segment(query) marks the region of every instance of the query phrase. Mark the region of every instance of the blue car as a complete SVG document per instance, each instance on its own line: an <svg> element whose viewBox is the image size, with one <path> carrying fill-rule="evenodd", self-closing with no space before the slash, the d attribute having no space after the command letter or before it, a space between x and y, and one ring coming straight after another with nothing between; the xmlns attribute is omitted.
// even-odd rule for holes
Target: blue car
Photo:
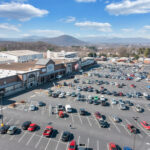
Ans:
<svg viewBox="0 0 150 150"><path fill-rule="evenodd" d="M124 149L122 150L133 150L129 147L124 147Z"/></svg>

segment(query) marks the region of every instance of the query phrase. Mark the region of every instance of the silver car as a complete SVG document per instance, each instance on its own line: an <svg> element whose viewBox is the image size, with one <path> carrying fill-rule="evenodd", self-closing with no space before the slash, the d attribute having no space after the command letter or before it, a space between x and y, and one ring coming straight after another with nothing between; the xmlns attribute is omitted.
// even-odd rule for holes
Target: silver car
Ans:
<svg viewBox="0 0 150 150"><path fill-rule="evenodd" d="M114 122L119 123L120 122L120 118L114 115L113 114L112 118Z"/></svg>
<svg viewBox="0 0 150 150"><path fill-rule="evenodd" d="M31 111L35 111L36 110L36 106L34 105L30 105L29 110Z"/></svg>
<svg viewBox="0 0 150 150"><path fill-rule="evenodd" d="M15 134L16 130L17 132L17 127L15 126L10 126L10 127L7 132L7 134L11 135Z"/></svg>
<svg viewBox="0 0 150 150"><path fill-rule="evenodd" d="M122 104L119 105L120 110L126 110L126 105Z"/></svg>

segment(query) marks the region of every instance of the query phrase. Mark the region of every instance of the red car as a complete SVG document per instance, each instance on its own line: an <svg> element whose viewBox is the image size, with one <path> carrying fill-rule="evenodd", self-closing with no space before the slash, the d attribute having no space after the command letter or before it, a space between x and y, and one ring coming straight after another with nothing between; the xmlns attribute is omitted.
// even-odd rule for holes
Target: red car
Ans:
<svg viewBox="0 0 150 150"><path fill-rule="evenodd" d="M131 133L135 133L136 135L137 131L137 128L135 126L128 124L127 123L127 127Z"/></svg>
<svg viewBox="0 0 150 150"><path fill-rule="evenodd" d="M119 96L123 96L123 93L121 92L118 93Z"/></svg>
<svg viewBox="0 0 150 150"><path fill-rule="evenodd" d="M62 118L64 117L64 112L63 111L59 111L58 114L59 117Z"/></svg>
<svg viewBox="0 0 150 150"><path fill-rule="evenodd" d="M129 85L133 88L137 87L133 84Z"/></svg>
<svg viewBox="0 0 150 150"><path fill-rule="evenodd" d="M94 114L97 120L98 119L102 119L102 114L101 116L100 112L95 112Z"/></svg>
<svg viewBox="0 0 150 150"><path fill-rule="evenodd" d="M113 143L109 143L109 150L118 150L117 145Z"/></svg>
<svg viewBox="0 0 150 150"><path fill-rule="evenodd" d="M31 126L28 127L28 131L35 131L37 127L37 125L33 123L29 125Z"/></svg>
<svg viewBox="0 0 150 150"><path fill-rule="evenodd" d="M76 150L76 144L75 140L73 140L69 143L68 150Z"/></svg>
<svg viewBox="0 0 150 150"><path fill-rule="evenodd" d="M47 126L43 133L43 136L49 137L52 133L53 131L53 127L51 126Z"/></svg>
<svg viewBox="0 0 150 150"><path fill-rule="evenodd" d="M145 129L150 130L150 124L149 124L145 121L143 121L139 123L145 128Z"/></svg>

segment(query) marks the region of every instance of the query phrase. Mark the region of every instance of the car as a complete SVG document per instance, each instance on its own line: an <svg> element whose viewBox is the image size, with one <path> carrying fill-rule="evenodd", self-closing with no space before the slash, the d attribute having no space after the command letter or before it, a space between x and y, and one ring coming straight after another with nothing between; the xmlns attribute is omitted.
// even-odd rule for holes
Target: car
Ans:
<svg viewBox="0 0 150 150"><path fill-rule="evenodd" d="M119 106L120 110L126 110L127 108L125 104L120 104Z"/></svg>
<svg viewBox="0 0 150 150"><path fill-rule="evenodd" d="M117 103L118 102L114 99L112 99L111 102L112 105L116 105Z"/></svg>
<svg viewBox="0 0 150 150"><path fill-rule="evenodd" d="M145 121L141 121L140 123L146 130L150 130L150 124L149 124Z"/></svg>
<svg viewBox="0 0 150 150"><path fill-rule="evenodd" d="M76 143L76 142L77 141L73 140L69 143L68 150L76 150L76 146L77 148Z"/></svg>
<svg viewBox="0 0 150 150"><path fill-rule="evenodd" d="M66 105L65 108L65 109L67 113L71 113L72 111L72 107L70 105Z"/></svg>
<svg viewBox="0 0 150 150"><path fill-rule="evenodd" d="M38 108L34 105L30 105L29 109L30 111L34 111Z"/></svg>
<svg viewBox="0 0 150 150"><path fill-rule="evenodd" d="M30 124L30 126L28 127L28 131L32 131L31 132L36 130L37 129L37 125L34 123Z"/></svg>
<svg viewBox="0 0 150 150"><path fill-rule="evenodd" d="M17 127L15 126L10 126L8 130L7 129L7 134L12 135L16 133L17 129Z"/></svg>
<svg viewBox="0 0 150 150"><path fill-rule="evenodd" d="M108 103L105 101L101 101L101 105L103 106L107 106Z"/></svg>
<svg viewBox="0 0 150 150"><path fill-rule="evenodd" d="M134 125L128 124L127 125L127 129L132 133L136 134L137 133L137 129Z"/></svg>
<svg viewBox="0 0 150 150"><path fill-rule="evenodd" d="M107 122L103 120L99 120L100 127L105 128L109 127L108 126L108 123Z"/></svg>
<svg viewBox="0 0 150 150"><path fill-rule="evenodd" d="M121 98L119 101L119 104L125 104L125 103Z"/></svg>
<svg viewBox="0 0 150 150"><path fill-rule="evenodd" d="M61 104L59 104L56 106L58 111L64 111L64 106Z"/></svg>
<svg viewBox="0 0 150 150"><path fill-rule="evenodd" d="M52 93L52 97L55 98L59 97L58 96L58 94L56 93Z"/></svg>
<svg viewBox="0 0 150 150"><path fill-rule="evenodd" d="M66 131L64 131L61 137L61 140L64 142L66 142L70 140L71 134L70 132Z"/></svg>
<svg viewBox="0 0 150 150"><path fill-rule="evenodd" d="M121 122L120 121L120 118L115 115L112 115L112 120L117 123Z"/></svg>
<svg viewBox="0 0 150 150"><path fill-rule="evenodd" d="M43 136L47 137L51 137L49 136L51 135L53 131L53 127L51 126L47 126L44 131L43 134Z"/></svg>
<svg viewBox="0 0 150 150"><path fill-rule="evenodd" d="M127 100L125 102L126 106L133 106L133 103Z"/></svg>
<svg viewBox="0 0 150 150"><path fill-rule="evenodd" d="M84 144L79 144L77 148L77 150L87 150L86 145Z"/></svg>
<svg viewBox="0 0 150 150"><path fill-rule="evenodd" d="M109 150L118 150L117 145L113 143L109 143L108 146L109 144L108 148L109 146Z"/></svg>
<svg viewBox="0 0 150 150"><path fill-rule="evenodd" d="M59 97L60 98L64 98L65 96L63 93L59 94L58 98Z"/></svg>
<svg viewBox="0 0 150 150"><path fill-rule="evenodd" d="M39 108L40 107L47 105L43 102L41 101L40 101L38 103Z"/></svg>
<svg viewBox="0 0 150 150"><path fill-rule="evenodd" d="M61 118L65 117L64 116L64 112L61 110L59 111L58 112L58 116Z"/></svg>
<svg viewBox="0 0 150 150"><path fill-rule="evenodd" d="M27 130L31 123L31 121L27 121L22 124L22 128L23 130Z"/></svg>
<svg viewBox="0 0 150 150"><path fill-rule="evenodd" d="M93 104L96 105L100 104L99 103L99 101L97 100L93 100Z"/></svg>
<svg viewBox="0 0 150 150"><path fill-rule="evenodd" d="M0 128L0 134L6 134L7 132L10 127L9 125L4 125L4 126Z"/></svg>
<svg viewBox="0 0 150 150"><path fill-rule="evenodd" d="M128 147L125 146L123 149L124 150L132 150L132 148Z"/></svg>
<svg viewBox="0 0 150 150"><path fill-rule="evenodd" d="M130 87L134 88L137 87L133 84L131 84Z"/></svg>
<svg viewBox="0 0 150 150"><path fill-rule="evenodd" d="M62 77L62 75L58 75L57 74L56 79L61 79Z"/></svg>
<svg viewBox="0 0 150 150"><path fill-rule="evenodd" d="M94 96L94 100L96 101L100 99L99 98L98 96Z"/></svg>
<svg viewBox="0 0 150 150"><path fill-rule="evenodd" d="M67 91L66 96L70 96L71 94L72 93L68 92Z"/></svg>
<svg viewBox="0 0 150 150"><path fill-rule="evenodd" d="M84 108L80 108L79 110L79 114L82 115L86 115L87 113L85 109Z"/></svg>
<svg viewBox="0 0 150 150"><path fill-rule="evenodd" d="M76 93L74 92L72 92L71 95L72 97L76 97Z"/></svg>
<svg viewBox="0 0 150 150"><path fill-rule="evenodd" d="M94 103L93 102L93 101L94 100L90 99L86 101L90 104Z"/></svg>
<svg viewBox="0 0 150 150"><path fill-rule="evenodd" d="M142 108L138 103L136 106L135 104L135 110L138 112L142 112L143 109Z"/></svg>
<svg viewBox="0 0 150 150"><path fill-rule="evenodd" d="M95 112L94 114L96 118L96 119L103 120L103 118L100 112L96 111L98 112Z"/></svg>

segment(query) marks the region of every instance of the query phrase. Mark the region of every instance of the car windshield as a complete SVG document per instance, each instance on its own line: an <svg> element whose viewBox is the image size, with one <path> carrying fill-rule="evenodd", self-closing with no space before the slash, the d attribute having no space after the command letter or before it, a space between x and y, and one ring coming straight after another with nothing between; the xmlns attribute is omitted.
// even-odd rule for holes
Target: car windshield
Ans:
<svg viewBox="0 0 150 150"><path fill-rule="evenodd" d="M74 145L70 145L71 150L72 149L76 147Z"/></svg>

